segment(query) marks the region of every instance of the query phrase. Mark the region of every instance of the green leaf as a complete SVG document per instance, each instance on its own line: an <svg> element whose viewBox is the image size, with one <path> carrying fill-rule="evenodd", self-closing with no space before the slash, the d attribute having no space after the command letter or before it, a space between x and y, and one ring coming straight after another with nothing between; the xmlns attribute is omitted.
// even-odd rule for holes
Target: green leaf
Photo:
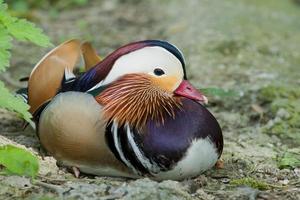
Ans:
<svg viewBox="0 0 300 200"><path fill-rule="evenodd" d="M7 10L7 4L4 3L3 0L0 0L0 73L4 71L9 65L9 61L11 56L10 52L12 45L12 39L13 37L19 40L24 41L29 41L41 46L50 46L51 44L48 37L43 33L41 29L37 28L34 24L24 19L19 19L10 15ZM11 94L4 86L3 82L0 81L0 108L4 108L8 110L16 112L23 118L33 126L35 126L31 120L32 116L28 111L29 107L28 105L24 103L22 99Z"/></svg>
<svg viewBox="0 0 300 200"><path fill-rule="evenodd" d="M21 41L29 41L33 43L44 47L51 46L51 44L49 38L45 35L41 29L36 27L35 24L32 23L24 19L19 19L10 15L7 11L7 5L0 1L0 25L4 26L6 28L10 35Z"/></svg>
<svg viewBox="0 0 300 200"><path fill-rule="evenodd" d="M231 96L238 96L238 93L236 91L230 90L226 90L219 88L203 88L199 90L205 94L205 95L216 96L222 97Z"/></svg>
<svg viewBox="0 0 300 200"><path fill-rule="evenodd" d="M39 167L38 161L37 157L32 154L29 152L21 148L16 147L11 145L7 145L5 146L0 146L0 165L4 166L4 171L3 169L2 173L7 174L12 174L28 176L34 178L35 178L38 173Z"/></svg>
<svg viewBox="0 0 300 200"><path fill-rule="evenodd" d="M9 33L12 35L17 39L21 41L29 41L37 45L43 46L44 47L51 46L50 40L49 39L43 32L40 28L38 28L32 23L24 19L19 19L10 16L5 19L5 23L4 23Z"/></svg>
<svg viewBox="0 0 300 200"><path fill-rule="evenodd" d="M19 113L23 119L24 119L31 124L33 124L33 122L31 120L32 116L31 115L28 111L29 107L20 97L17 97L12 94L4 87L4 83L0 81L0 108L4 108L9 110L12 111Z"/></svg>
<svg viewBox="0 0 300 200"><path fill-rule="evenodd" d="M6 11L7 9L7 4L4 4L3 1L4 0L0 0L0 13L2 13Z"/></svg>
<svg viewBox="0 0 300 200"><path fill-rule="evenodd" d="M3 72L5 68L9 66L10 52L9 52L12 46L11 44L12 40L12 38L9 34L8 32L3 25L0 24L0 73L2 70Z"/></svg>
<svg viewBox="0 0 300 200"><path fill-rule="evenodd" d="M299 167L300 167L300 149L292 149L287 152L284 153L283 156L279 159L278 166L281 169L287 168L291 168L293 169Z"/></svg>

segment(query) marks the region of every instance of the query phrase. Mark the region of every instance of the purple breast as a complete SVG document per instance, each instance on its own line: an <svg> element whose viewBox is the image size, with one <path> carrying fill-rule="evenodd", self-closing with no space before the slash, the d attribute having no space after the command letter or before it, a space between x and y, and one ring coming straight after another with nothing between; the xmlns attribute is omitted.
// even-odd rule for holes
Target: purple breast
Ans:
<svg viewBox="0 0 300 200"><path fill-rule="evenodd" d="M135 134L134 138L146 156L152 161L156 163L161 167L166 170L170 169L174 163L178 162L185 154L192 141L201 138L209 137L212 142L215 146L220 156L223 148L223 138L221 129L215 117L202 105L190 99L182 98L183 108L175 111L176 115L175 119L169 116L165 117L165 123L160 125L154 122L149 120L143 130L143 134Z"/></svg>

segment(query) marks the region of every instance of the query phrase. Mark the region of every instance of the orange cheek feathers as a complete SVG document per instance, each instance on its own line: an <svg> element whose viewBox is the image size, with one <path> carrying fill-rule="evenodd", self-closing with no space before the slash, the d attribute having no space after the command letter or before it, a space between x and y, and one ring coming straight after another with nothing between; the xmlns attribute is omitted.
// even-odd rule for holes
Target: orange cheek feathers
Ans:
<svg viewBox="0 0 300 200"><path fill-rule="evenodd" d="M166 77L151 77L151 80L155 86L157 86L163 90L171 93L175 90L178 85L177 86L178 81L178 77L176 76L168 76Z"/></svg>

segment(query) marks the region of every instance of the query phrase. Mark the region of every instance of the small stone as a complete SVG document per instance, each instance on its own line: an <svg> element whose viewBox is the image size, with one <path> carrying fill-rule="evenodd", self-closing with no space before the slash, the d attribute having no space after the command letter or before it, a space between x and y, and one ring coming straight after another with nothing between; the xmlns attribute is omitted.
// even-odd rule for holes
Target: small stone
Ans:
<svg viewBox="0 0 300 200"><path fill-rule="evenodd" d="M211 195L206 193L206 192L202 190L204 189L199 189L196 191L197 197L201 200L211 200L215 199L214 196Z"/></svg>
<svg viewBox="0 0 300 200"><path fill-rule="evenodd" d="M83 183L77 182L68 182L64 194L71 198L78 199L97 199L97 197L105 195L107 190L107 185L103 184L98 185L98 184Z"/></svg>
<svg viewBox="0 0 300 200"><path fill-rule="evenodd" d="M294 171L296 176L299 177L300 177L300 168L295 168Z"/></svg>
<svg viewBox="0 0 300 200"><path fill-rule="evenodd" d="M193 181L197 182L195 183L201 187L205 186L206 185L207 185L208 180L206 176L205 175L201 175Z"/></svg>
<svg viewBox="0 0 300 200"><path fill-rule="evenodd" d="M283 108L281 108L277 111L276 116L282 119L288 119L290 116L289 112Z"/></svg>
<svg viewBox="0 0 300 200"><path fill-rule="evenodd" d="M9 186L13 187L22 188L31 187L32 185L29 178L18 176L7 176L7 178L3 180L3 183Z"/></svg>
<svg viewBox="0 0 300 200"><path fill-rule="evenodd" d="M44 158L44 159L40 161L40 169L39 171L40 175L44 176L48 176L52 174L57 174L59 171L59 169L56 164L56 160L52 157L49 156L45 157Z"/></svg>
<svg viewBox="0 0 300 200"><path fill-rule="evenodd" d="M186 180L181 183L184 188L188 188L187 189L191 195L192 194L194 193L198 190L197 189L201 187L201 184L199 184L195 181L198 179L194 180L190 179L188 180Z"/></svg>
<svg viewBox="0 0 300 200"><path fill-rule="evenodd" d="M272 148L275 146L271 143L267 143L266 146Z"/></svg>
<svg viewBox="0 0 300 200"><path fill-rule="evenodd" d="M282 120L282 118L277 116L276 116L274 120L273 119L274 123L275 124L280 123Z"/></svg>
<svg viewBox="0 0 300 200"><path fill-rule="evenodd" d="M245 199L243 198L247 199L246 198L250 200L254 200L256 199L258 194L259 194L259 190L251 188L252 187L238 187L237 190L237 194L241 194L239 195L240 199Z"/></svg>
<svg viewBox="0 0 300 200"><path fill-rule="evenodd" d="M182 186L179 182L175 181L168 180L166 181L158 182L145 178L143 179L139 179L130 183L120 187L112 192L110 195L117 195L122 196L122 199L176 199L191 199L187 188Z"/></svg>
<svg viewBox="0 0 300 200"><path fill-rule="evenodd" d="M227 184L231 181L230 180L229 178L225 178L221 179L221 182L225 184Z"/></svg>
<svg viewBox="0 0 300 200"><path fill-rule="evenodd" d="M274 120L269 120L266 125L266 129L267 128L269 129L273 127L275 123Z"/></svg>
<svg viewBox="0 0 300 200"><path fill-rule="evenodd" d="M285 180L280 180L279 183L281 183L283 185L288 185L289 181L288 179L283 179Z"/></svg>

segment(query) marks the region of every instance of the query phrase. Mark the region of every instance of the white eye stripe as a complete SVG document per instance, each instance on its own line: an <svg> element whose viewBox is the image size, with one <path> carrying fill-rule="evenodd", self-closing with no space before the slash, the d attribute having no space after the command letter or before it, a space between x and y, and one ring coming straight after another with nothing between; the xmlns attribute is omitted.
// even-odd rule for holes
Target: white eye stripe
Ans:
<svg viewBox="0 0 300 200"><path fill-rule="evenodd" d="M104 80L102 84L108 84L112 82L122 75L133 73L145 73L155 75L153 71L157 68L163 69L164 73L163 75L174 74L179 74L183 78L183 68L181 63L178 58L168 51L161 47L156 46L152 47L146 47L135 51L120 57L115 63L107 76Z"/></svg>

